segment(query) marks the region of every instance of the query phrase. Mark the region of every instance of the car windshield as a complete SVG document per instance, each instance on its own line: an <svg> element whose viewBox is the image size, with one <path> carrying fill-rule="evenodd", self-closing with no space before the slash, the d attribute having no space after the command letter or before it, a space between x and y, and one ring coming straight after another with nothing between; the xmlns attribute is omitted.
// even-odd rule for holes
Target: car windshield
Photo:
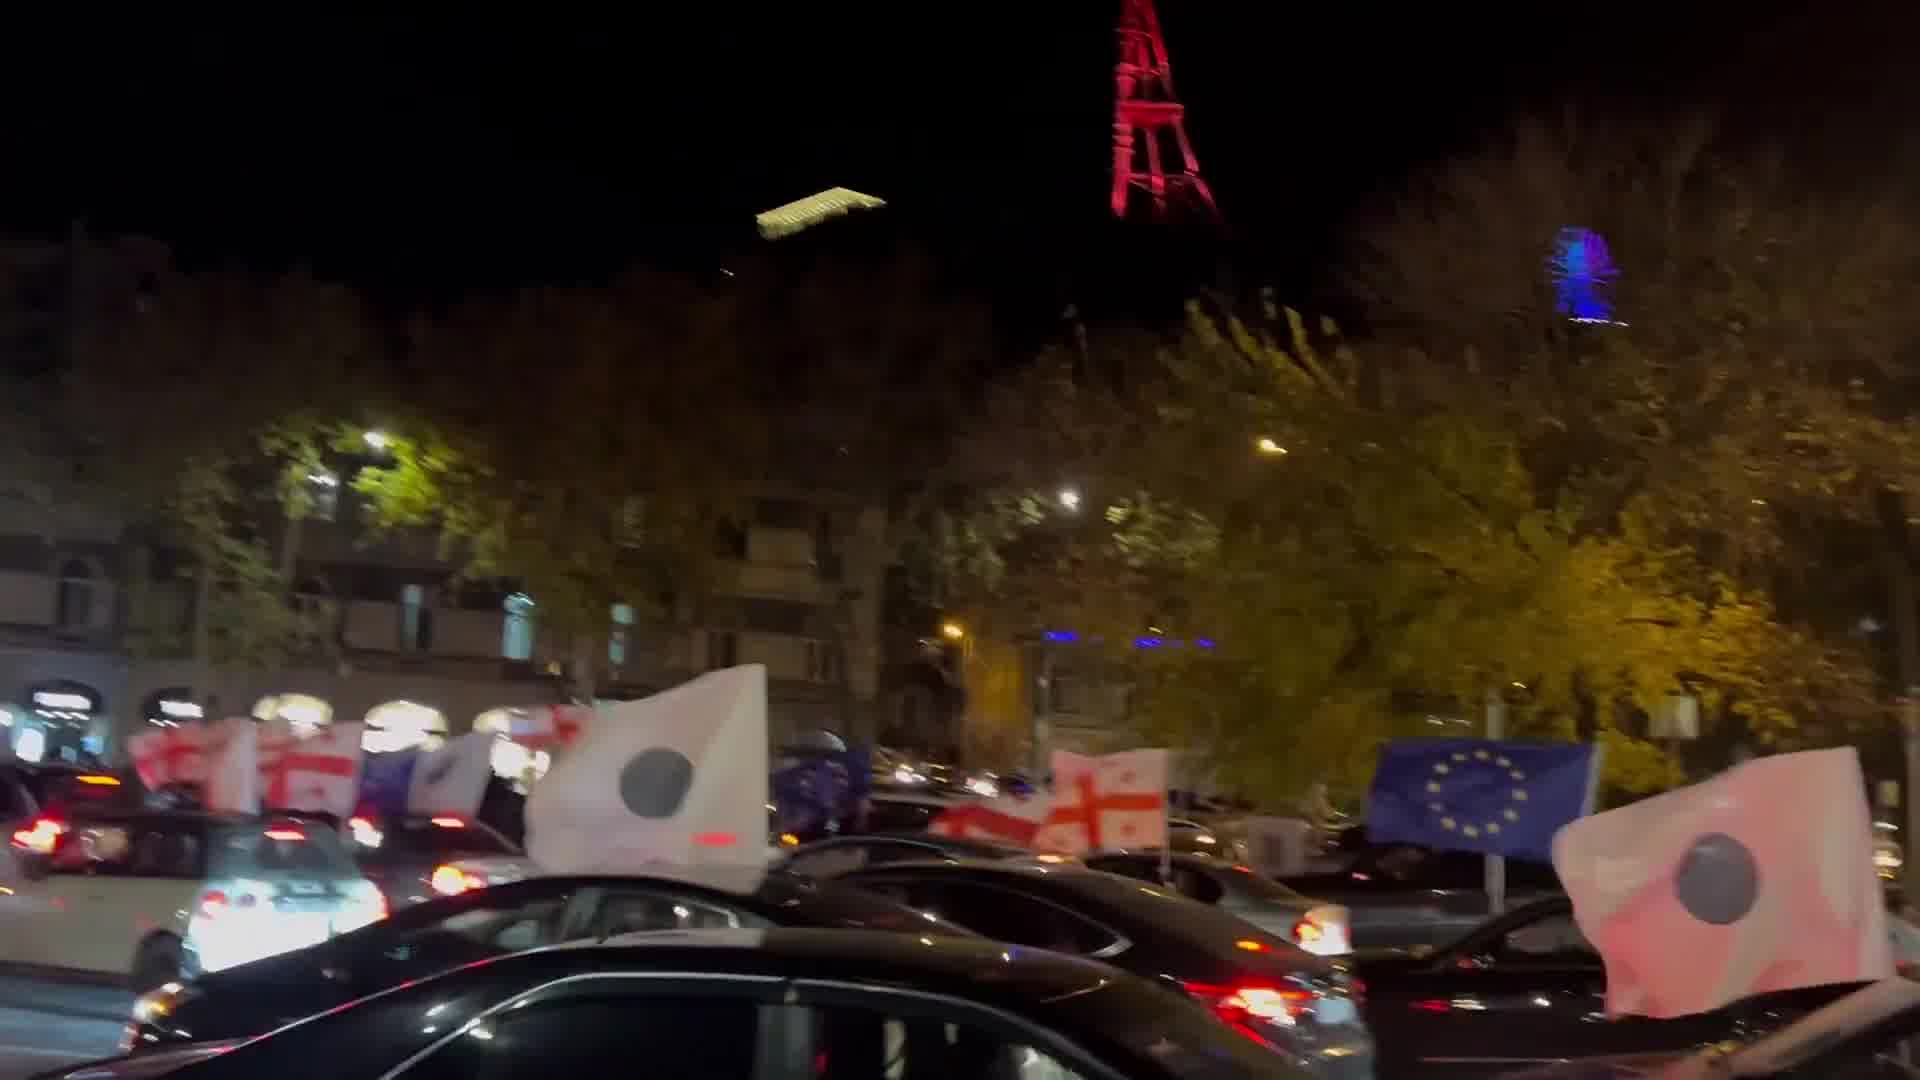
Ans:
<svg viewBox="0 0 1920 1080"><path fill-rule="evenodd" d="M358 869L335 832L302 822L269 822L224 826L215 831L212 840L210 872L217 877L252 877L285 874L334 878L358 878Z"/></svg>
<svg viewBox="0 0 1920 1080"><path fill-rule="evenodd" d="M491 828L479 823L461 820L457 825L428 818L408 817L388 822L382 829L379 846L359 845L358 857L366 863L409 862L460 856L511 856L520 854L520 850Z"/></svg>
<svg viewBox="0 0 1920 1080"><path fill-rule="evenodd" d="M928 823L946 808L938 803L909 802L887 799L874 799L869 807L867 826L871 832L912 832L923 831Z"/></svg>
<svg viewBox="0 0 1920 1080"><path fill-rule="evenodd" d="M1297 903L1306 899L1301 894L1271 879L1265 877L1244 865L1230 866L1229 873L1233 888L1261 900L1285 903Z"/></svg>
<svg viewBox="0 0 1920 1080"><path fill-rule="evenodd" d="M784 922L805 926L867 929L953 936L974 936L971 932L937 917L911 909L876 894L854 887L817 882L797 875L780 873L770 875L762 885L758 897L764 904L793 912Z"/></svg>
<svg viewBox="0 0 1920 1080"><path fill-rule="evenodd" d="M1049 876L1085 896L1151 925L1160 926L1188 940L1231 953L1235 942L1250 938L1269 938L1271 952L1292 955L1303 966L1313 966L1314 958L1292 944L1261 933L1251 924L1221 907L1188 899L1171 890L1146 885L1137 880L1108 873L1054 869Z"/></svg>

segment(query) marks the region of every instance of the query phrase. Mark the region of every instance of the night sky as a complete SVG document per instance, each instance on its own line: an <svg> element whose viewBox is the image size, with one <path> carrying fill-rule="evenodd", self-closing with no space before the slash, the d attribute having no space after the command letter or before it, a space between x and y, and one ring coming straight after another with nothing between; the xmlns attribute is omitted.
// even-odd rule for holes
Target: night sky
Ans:
<svg viewBox="0 0 1920 1080"><path fill-rule="evenodd" d="M28 25L13 15L0 40L0 84L11 104L0 145L0 224L45 229L82 215L98 230L143 231L173 243L187 262L300 262L380 288L432 289L595 277L627 261L708 265L749 244L752 213L836 183L880 195L934 238L1015 266L1055 257L1104 214L1115 0L1029 0L1023 3L853 3L673 5L717 14L590 16L587 8L513 4L502 14L252 16L244 20L103 14ZM1758 130L1819 130L1840 115L1871 130L1904 121L1881 80L1913 31L1898 5L1827 4L1819 15L1755 5L1484 5L1490 13L1463 17L1457 5L1338 5L1348 11L1303 15L1279 0L1159 0L1199 159L1237 233L1282 272L1316 260L1346 214L1426 160L1459 150L1510 111L1565 96L1644 107L1701 95L1735 106Z"/></svg>

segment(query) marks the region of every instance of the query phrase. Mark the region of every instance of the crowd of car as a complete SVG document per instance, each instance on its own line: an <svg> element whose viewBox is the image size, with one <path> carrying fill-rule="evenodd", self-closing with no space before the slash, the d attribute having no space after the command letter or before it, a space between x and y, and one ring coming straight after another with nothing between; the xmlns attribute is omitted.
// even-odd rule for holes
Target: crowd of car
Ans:
<svg viewBox="0 0 1920 1080"><path fill-rule="evenodd" d="M774 845L770 865L597 877L541 876L499 832L466 818L244 818L143 805L110 773L17 766L0 773L13 831L10 880L0 892L0 961L77 968L140 988L119 1058L49 1074L76 1077L403 1077L545 1075L639 1067L662 1076L861 1078L1421 1077L1649 1075L1654 1066L1739 1062L1742 1076L1908 1076L1904 1044L1920 1032L1920 987L1831 986L1751 998L1710 1014L1663 1021L1605 1016L1605 973L1546 867L1517 867L1515 908L1491 915L1454 856L1409 849L1363 850L1328 872L1280 883L1213 853L1120 850L1073 858L925 834L920 801L877 806L876 820L903 828Z"/></svg>

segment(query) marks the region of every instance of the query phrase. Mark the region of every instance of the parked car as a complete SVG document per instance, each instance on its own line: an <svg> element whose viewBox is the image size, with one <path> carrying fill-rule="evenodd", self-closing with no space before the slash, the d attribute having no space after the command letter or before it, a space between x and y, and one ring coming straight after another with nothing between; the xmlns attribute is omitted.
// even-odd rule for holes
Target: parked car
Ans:
<svg viewBox="0 0 1920 1080"><path fill-rule="evenodd" d="M1606 1055L1685 1052L1701 1045L1745 1038L1782 1026L1850 991L1852 986L1821 987L1756 996L1712 1012L1673 1019L1605 1018L1606 973L1600 957L1579 931L1565 896L1531 903L1500 916L1443 948L1355 955L1354 968L1366 985L1365 1016L1379 1046L1377 1068L1381 1079L1493 1077L1526 1066L1567 1059Z"/></svg>
<svg viewBox="0 0 1920 1080"><path fill-rule="evenodd" d="M154 1048L192 1039L245 1037L454 966L515 951L630 932L700 928L785 926L911 930L931 936L972 936L966 931L861 890L815 882L795 875L687 869L680 879L619 876L538 877L423 902L373 926L318 945L154 991L137 1000L123 1049Z"/></svg>
<svg viewBox="0 0 1920 1080"><path fill-rule="evenodd" d="M386 913L379 889L362 877L335 832L293 819L135 809L92 811L64 819L45 815L11 834L23 877L0 896L0 956L16 964L66 968L127 978L138 991L202 972L211 972L314 943L379 920Z"/></svg>
<svg viewBox="0 0 1920 1080"><path fill-rule="evenodd" d="M1893 979L1867 984L1854 984L1851 991L1789 1025L1746 1044L1729 1042L1681 1053L1622 1055L1556 1064L1512 1074L1512 1080L1700 1080L1719 1077L1785 1080L1909 1080L1920 1071L1920 986L1907 979Z"/></svg>
<svg viewBox="0 0 1920 1080"><path fill-rule="evenodd" d="M1173 891L1130 878L1080 867L971 860L881 865L837 877L1000 941L1093 957L1135 974L1161 981L1211 1005L1222 1018L1258 1031L1297 1063L1323 1077L1371 1077L1372 1043L1358 1008L1359 988L1340 967L1219 908L1191 901Z"/></svg>
<svg viewBox="0 0 1920 1080"><path fill-rule="evenodd" d="M1037 855L1030 850L977 840L918 832L912 833L850 835L827 839L787 850L774 865L778 868L812 877L825 878L869 866L893 862L954 859L1019 860L1055 864L1077 862L1073 857L1054 855Z"/></svg>
<svg viewBox="0 0 1920 1080"><path fill-rule="evenodd" d="M356 861L363 874L381 888L391 912L440 895L449 895L532 876L537 870L519 847L485 824L465 816L407 814L384 818L357 816L349 820L347 836Z"/></svg>
<svg viewBox="0 0 1920 1080"><path fill-rule="evenodd" d="M1190 899L1217 906L1313 954L1338 955L1350 951L1347 909L1310 898L1255 873L1250 867L1200 855L1173 854L1163 861L1171 879L1162 883L1163 859L1155 852L1095 854L1084 860L1090 868L1169 886Z"/></svg>
<svg viewBox="0 0 1920 1080"><path fill-rule="evenodd" d="M1014 1076L1131 1080L1246 1080L1300 1076L1277 1057L1173 994L1098 963L981 941L886 933L784 929L645 934L521 953L465 966L327 1011L254 1040L188 1046L159 1057L136 1057L69 1068L52 1076L101 1079L168 1076L191 1080L312 1080L400 1075L425 1078L586 1077L632 1074L670 1077L970 1080Z"/></svg>
<svg viewBox="0 0 1920 1080"><path fill-rule="evenodd" d="M1485 859L1477 854L1433 851L1409 844L1368 847L1342 871L1283 878L1282 883L1302 894L1347 908L1354 949L1395 948L1443 945L1476 928L1493 913L1485 889ZM1516 906L1563 893L1557 876L1548 864L1509 859L1505 867L1508 906Z"/></svg>

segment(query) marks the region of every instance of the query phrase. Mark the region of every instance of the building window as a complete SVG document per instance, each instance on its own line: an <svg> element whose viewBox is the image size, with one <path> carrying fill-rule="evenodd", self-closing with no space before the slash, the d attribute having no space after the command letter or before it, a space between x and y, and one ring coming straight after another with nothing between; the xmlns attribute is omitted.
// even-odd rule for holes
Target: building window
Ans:
<svg viewBox="0 0 1920 1080"><path fill-rule="evenodd" d="M713 670L732 667L738 665L738 638L735 632L708 630L706 634L706 669Z"/></svg>
<svg viewBox="0 0 1920 1080"><path fill-rule="evenodd" d="M1051 676L1049 688L1049 699L1050 711L1057 713L1076 714L1083 710L1085 688L1080 679L1070 674L1055 673Z"/></svg>
<svg viewBox="0 0 1920 1080"><path fill-rule="evenodd" d="M61 564L56 595L56 625L63 629L82 629L94 625L94 607L97 584L93 570L84 559L70 559Z"/></svg>
<svg viewBox="0 0 1920 1080"><path fill-rule="evenodd" d="M530 660L533 652L535 601L525 593L514 593L505 598L503 605L504 612L501 649L503 657L510 660Z"/></svg>
<svg viewBox="0 0 1920 1080"><path fill-rule="evenodd" d="M423 652L430 650L432 642L432 611L426 604L425 587L418 585L407 585L402 588L401 609L401 650Z"/></svg>
<svg viewBox="0 0 1920 1080"><path fill-rule="evenodd" d="M841 582L844 576L843 559L836 545L832 516L826 513L817 515L814 528L815 562L820 580L831 583Z"/></svg>
<svg viewBox="0 0 1920 1080"><path fill-rule="evenodd" d="M306 486L309 503L306 516L311 519L326 522L333 522L337 516L341 480L337 474L323 467L319 467L308 473Z"/></svg>
<svg viewBox="0 0 1920 1080"><path fill-rule="evenodd" d="M623 603L617 603L612 606L610 614L611 626L608 643L608 660L613 667L618 668L627 662L630 632L635 620L635 615L631 606Z"/></svg>
<svg viewBox="0 0 1920 1080"><path fill-rule="evenodd" d="M307 694L288 693L263 697L253 706L252 715L264 721L280 721L286 723L293 734L304 737L315 733L333 722L333 708L327 701Z"/></svg>
<svg viewBox="0 0 1920 1080"><path fill-rule="evenodd" d="M717 525L715 541L715 557L735 561L745 561L748 555L749 541L749 530L738 522L723 520Z"/></svg>
<svg viewBox="0 0 1920 1080"><path fill-rule="evenodd" d="M365 718L367 727L363 737L363 749L369 752L382 753L414 748L435 749L445 743L449 728L444 714L432 707L404 700L382 704L369 711Z"/></svg>

